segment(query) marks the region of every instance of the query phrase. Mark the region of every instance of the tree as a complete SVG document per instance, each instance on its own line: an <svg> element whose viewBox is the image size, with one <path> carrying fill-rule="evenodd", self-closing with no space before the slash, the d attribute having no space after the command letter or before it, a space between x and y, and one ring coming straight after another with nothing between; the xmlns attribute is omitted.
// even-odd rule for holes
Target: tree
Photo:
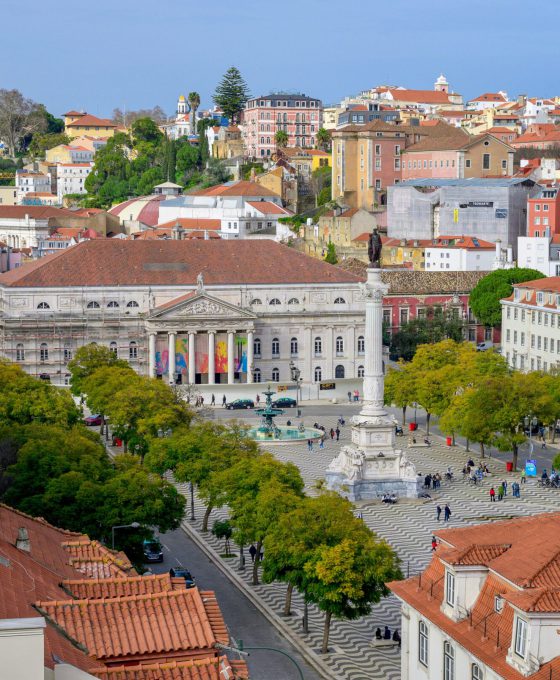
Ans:
<svg viewBox="0 0 560 680"><path fill-rule="evenodd" d="M322 127L317 131L316 139L317 147L324 151L330 150L331 140L331 136L329 131Z"/></svg>
<svg viewBox="0 0 560 680"><path fill-rule="evenodd" d="M21 142L26 135L30 135L36 132L47 132L48 124L38 104L32 100L24 97L18 90L12 90L0 89L0 137L8 147L9 156L14 157L20 146Z"/></svg>
<svg viewBox="0 0 560 680"><path fill-rule="evenodd" d="M337 264L338 260L334 243L329 242L327 246L327 252L325 256L324 261L328 263L333 265Z"/></svg>
<svg viewBox="0 0 560 680"><path fill-rule="evenodd" d="M213 101L221 110L228 119L231 124L235 123L249 97L249 89L240 72L237 68L232 66L227 71L218 85L213 96Z"/></svg>
<svg viewBox="0 0 560 680"><path fill-rule="evenodd" d="M408 361L412 359L419 345L437 343L447 338L457 341L461 341L463 337L463 331L464 325L462 320L451 315L442 313L437 315L432 314L428 319L414 319L402 325L398 331L391 336L390 343L390 359L402 358Z"/></svg>
<svg viewBox="0 0 560 680"><path fill-rule="evenodd" d="M226 557L229 557L231 555L229 542L232 536L233 529L229 520L216 520L213 525L212 533L216 538L220 539L224 539L224 548Z"/></svg>
<svg viewBox="0 0 560 680"><path fill-rule="evenodd" d="M495 327L500 325L502 319L500 300L509 297L513 291L513 284L544 278L544 274L534 269L518 268L503 270L496 270L481 279L472 291L469 298L469 304L477 320L484 325Z"/></svg>
<svg viewBox="0 0 560 680"><path fill-rule="evenodd" d="M288 143L289 139L288 134L283 130L278 130L275 134L274 138L277 149L286 147Z"/></svg>
<svg viewBox="0 0 560 680"><path fill-rule="evenodd" d="M70 139L65 133L45 133L41 134L34 134L31 142L29 146L29 153L34 157L44 158L46 151L59 145L70 143Z"/></svg>
<svg viewBox="0 0 560 680"><path fill-rule="evenodd" d="M147 117L145 118L139 118L132 123L132 135L134 140L143 142L156 143L162 141L163 135L156 123L151 118Z"/></svg>
<svg viewBox="0 0 560 680"><path fill-rule="evenodd" d="M385 394L384 399L386 404L393 404L402 409L402 426L404 427L406 423L406 411L407 407L415 402L416 390L414 380L414 373L410 369L410 365L400 362L399 368L390 368L385 377Z"/></svg>
<svg viewBox="0 0 560 680"><path fill-rule="evenodd" d="M79 348L67 365L71 375L70 382L71 390L74 395L78 396L84 393L83 384L86 379L96 370L103 367L113 367L133 371L127 362L117 357L117 355L108 348L94 343L90 343Z"/></svg>
<svg viewBox="0 0 560 680"><path fill-rule="evenodd" d="M200 97L199 93L195 92L189 92L187 99L189 104L190 110L189 126L190 134L194 136L196 129L196 113L200 105Z"/></svg>
<svg viewBox="0 0 560 680"><path fill-rule="evenodd" d="M156 124L161 124L167 121L167 115L163 109L159 106L156 106L150 109L141 109L134 111L128 111L124 112L117 108L113 110L112 120L117 124L124 127L130 126L134 121L140 118L151 118Z"/></svg>

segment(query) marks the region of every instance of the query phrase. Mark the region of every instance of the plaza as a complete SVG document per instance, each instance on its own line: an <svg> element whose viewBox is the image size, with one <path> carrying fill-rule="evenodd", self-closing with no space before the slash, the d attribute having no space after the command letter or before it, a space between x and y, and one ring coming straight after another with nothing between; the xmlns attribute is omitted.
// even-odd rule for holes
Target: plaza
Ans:
<svg viewBox="0 0 560 680"><path fill-rule="evenodd" d="M425 568L431 559L431 537L434 530L444 525L436 520L436 505L449 504L452 512L449 526L458 527L557 510L558 496L556 490L537 487L537 479L531 479L522 487L521 498L515 500L509 493L502 502L490 503L489 492L490 486L505 479L510 483L520 476L506 472L503 461L495 458L486 459L492 476L485 479L482 485L474 487L462 480L460 471L470 456L477 463L480 457L472 451L467 453L462 446L448 447L439 436L431 436L431 447L408 448L408 439L405 434L401 444L420 475L439 472L443 476L448 466L452 467L456 478L451 482L443 481L439 491L430 490L431 499L402 499L394 506L375 501L356 503L355 507L369 528L392 545L399 555L404 576L417 574ZM351 680L385 679L396 680L401 677L400 664L400 650L395 646L375 646L371 644L376 628L388 625L392 631L400 626L400 607L395 596L389 596L373 607L371 614L356 621L333 621L329 654L321 658L331 671L332 677ZM292 462L298 466L305 481L307 495L319 494L317 482L324 479L326 468L342 446L350 442L350 417L358 412L360 406L347 404L332 405L324 403L302 408L302 419L307 426L317 422L328 430L336 425L341 414L347 423L341 428L340 442L327 439L324 450L315 445L310 453L305 443L270 446L269 450L280 460ZM293 616L281 619L300 637L301 645L319 657L322 632L323 614L311 607L309 613L309 634L304 635L302 628L303 604L299 596L293 595ZM248 587L258 595L271 613L280 617L284 604L285 584L250 586L250 569L240 573ZM203 411L211 417L222 420L231 418L231 412L218 407ZM203 506L197 502L197 521L188 523L199 532ZM220 553L221 542L208 535L199 535ZM209 521L227 517L227 509L214 510ZM283 426L288 419L294 419L295 411L288 409L278 422ZM242 419L253 426L257 417L249 412L243 412ZM236 570L237 561L232 559L231 569ZM179 486L186 495L187 486ZM398 418L398 411L389 409Z"/></svg>

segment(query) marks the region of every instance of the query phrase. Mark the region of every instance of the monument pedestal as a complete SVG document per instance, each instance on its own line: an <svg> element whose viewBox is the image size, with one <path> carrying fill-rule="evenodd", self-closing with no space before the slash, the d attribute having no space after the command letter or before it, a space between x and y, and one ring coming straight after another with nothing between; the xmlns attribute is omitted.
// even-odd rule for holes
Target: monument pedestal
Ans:
<svg viewBox="0 0 560 680"><path fill-rule="evenodd" d="M388 288L381 282L381 269L369 268L367 282L361 286L366 300L365 356L364 399L361 412L352 419L351 443L343 447L326 471L327 488L337 491L351 500L367 500L380 498L385 493L394 494L398 497L418 498L422 490L422 480L418 477L414 466L402 450L396 448L394 422L384 408L384 382L382 352L382 300Z"/></svg>

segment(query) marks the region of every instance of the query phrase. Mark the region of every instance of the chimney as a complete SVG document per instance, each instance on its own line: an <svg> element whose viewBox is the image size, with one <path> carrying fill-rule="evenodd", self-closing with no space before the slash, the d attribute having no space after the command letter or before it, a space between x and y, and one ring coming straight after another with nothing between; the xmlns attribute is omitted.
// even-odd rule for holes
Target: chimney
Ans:
<svg viewBox="0 0 560 680"><path fill-rule="evenodd" d="M495 244L495 254L496 260L500 260L501 256L501 241L502 240L498 239Z"/></svg>
<svg viewBox="0 0 560 680"><path fill-rule="evenodd" d="M18 531L18 535L16 541L16 548L22 551L29 552L31 551L31 547L28 532L25 527L20 527Z"/></svg>
<svg viewBox="0 0 560 680"><path fill-rule="evenodd" d="M178 220L177 222L172 229L172 239L175 240L182 240L184 231L179 222Z"/></svg>
<svg viewBox="0 0 560 680"><path fill-rule="evenodd" d="M508 244L507 247L507 263L512 264L513 262L513 249L511 244Z"/></svg>

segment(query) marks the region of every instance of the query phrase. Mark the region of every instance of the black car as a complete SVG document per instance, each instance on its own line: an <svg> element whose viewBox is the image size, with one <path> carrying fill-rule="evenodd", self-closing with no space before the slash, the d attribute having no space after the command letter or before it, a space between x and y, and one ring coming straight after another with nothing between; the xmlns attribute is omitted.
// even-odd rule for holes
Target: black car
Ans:
<svg viewBox="0 0 560 680"><path fill-rule="evenodd" d="M281 397L273 402L272 405L275 408L292 408L297 406L297 403L295 399L287 397Z"/></svg>
<svg viewBox="0 0 560 680"><path fill-rule="evenodd" d="M189 571L185 568L181 566L173 567L169 571L171 577L184 578L187 588L192 588L196 586L194 578Z"/></svg>
<svg viewBox="0 0 560 680"><path fill-rule="evenodd" d="M237 399L233 401L226 404L226 408L230 410L237 409L252 409L255 405L253 401L249 399Z"/></svg>
<svg viewBox="0 0 560 680"><path fill-rule="evenodd" d="M152 539L148 539L143 542L143 551L145 562L163 562L163 550L161 545L158 540Z"/></svg>

